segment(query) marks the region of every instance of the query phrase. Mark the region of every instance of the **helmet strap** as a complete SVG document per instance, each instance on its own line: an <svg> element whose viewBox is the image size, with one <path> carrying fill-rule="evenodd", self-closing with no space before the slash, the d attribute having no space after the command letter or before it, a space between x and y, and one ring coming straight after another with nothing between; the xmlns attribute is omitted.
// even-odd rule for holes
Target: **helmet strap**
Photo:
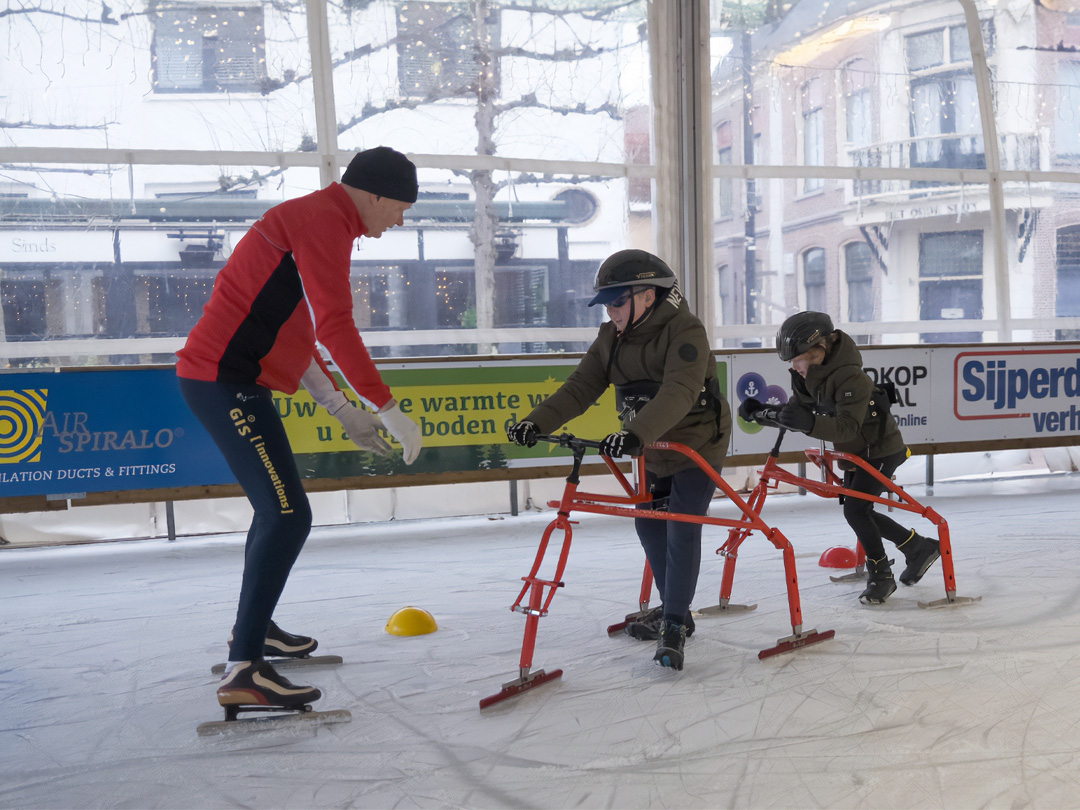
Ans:
<svg viewBox="0 0 1080 810"><path fill-rule="evenodd" d="M635 320L636 304L636 295L632 295L630 301L630 308L627 325L621 334L624 335L628 333L645 321L660 302L660 298L655 287L654 290L654 300L646 309L639 320Z"/></svg>

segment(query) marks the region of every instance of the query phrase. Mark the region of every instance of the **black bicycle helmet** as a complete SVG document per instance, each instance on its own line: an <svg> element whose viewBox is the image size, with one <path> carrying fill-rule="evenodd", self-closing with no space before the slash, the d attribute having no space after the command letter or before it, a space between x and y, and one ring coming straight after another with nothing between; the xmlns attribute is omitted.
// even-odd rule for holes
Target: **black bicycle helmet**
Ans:
<svg viewBox="0 0 1080 810"><path fill-rule="evenodd" d="M776 350L781 360L788 362L805 352L827 335L834 331L833 322L828 314L814 311L804 311L791 316L783 322L776 336Z"/></svg>
<svg viewBox="0 0 1080 810"><path fill-rule="evenodd" d="M595 294L588 305L612 303L627 287L648 286L669 289L674 286L676 279L674 273L666 263L658 257L646 251L637 249L625 249L617 252L608 257L598 268L593 287Z"/></svg>

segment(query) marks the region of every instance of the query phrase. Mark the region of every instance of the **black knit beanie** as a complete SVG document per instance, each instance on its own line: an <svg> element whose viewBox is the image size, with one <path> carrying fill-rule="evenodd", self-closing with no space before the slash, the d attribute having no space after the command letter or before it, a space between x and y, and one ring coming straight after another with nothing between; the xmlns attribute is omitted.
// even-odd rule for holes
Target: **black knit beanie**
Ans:
<svg viewBox="0 0 1080 810"><path fill-rule="evenodd" d="M418 195L418 187L416 167L405 155L389 147L381 146L358 152L350 162L342 177L342 183L377 195L408 203L415 203Z"/></svg>

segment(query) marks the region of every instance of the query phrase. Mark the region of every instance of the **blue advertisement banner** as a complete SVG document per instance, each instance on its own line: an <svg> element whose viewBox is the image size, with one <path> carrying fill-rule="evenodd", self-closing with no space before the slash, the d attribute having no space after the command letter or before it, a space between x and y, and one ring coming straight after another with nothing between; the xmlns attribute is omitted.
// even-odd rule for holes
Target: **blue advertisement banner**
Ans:
<svg viewBox="0 0 1080 810"><path fill-rule="evenodd" d="M163 488L236 483L222 456L183 400L173 368L144 368L126 370L10 373L0 376L0 497L79 494L91 492Z"/></svg>

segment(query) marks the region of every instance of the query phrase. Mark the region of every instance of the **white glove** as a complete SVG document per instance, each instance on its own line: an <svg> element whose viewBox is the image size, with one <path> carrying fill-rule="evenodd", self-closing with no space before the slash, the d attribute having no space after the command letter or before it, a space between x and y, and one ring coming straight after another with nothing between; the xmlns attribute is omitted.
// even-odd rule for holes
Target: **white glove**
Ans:
<svg viewBox="0 0 1080 810"><path fill-rule="evenodd" d="M392 407L380 412L378 416L389 433L402 444L404 461L407 465L411 465L418 455L422 445L421 431L415 422L400 410L399 404L395 401Z"/></svg>
<svg viewBox="0 0 1080 810"><path fill-rule="evenodd" d="M384 426L378 416L368 411L355 406L347 401L331 414L340 421L348 436L360 449L370 451L387 457L392 453L392 448L378 432Z"/></svg>

